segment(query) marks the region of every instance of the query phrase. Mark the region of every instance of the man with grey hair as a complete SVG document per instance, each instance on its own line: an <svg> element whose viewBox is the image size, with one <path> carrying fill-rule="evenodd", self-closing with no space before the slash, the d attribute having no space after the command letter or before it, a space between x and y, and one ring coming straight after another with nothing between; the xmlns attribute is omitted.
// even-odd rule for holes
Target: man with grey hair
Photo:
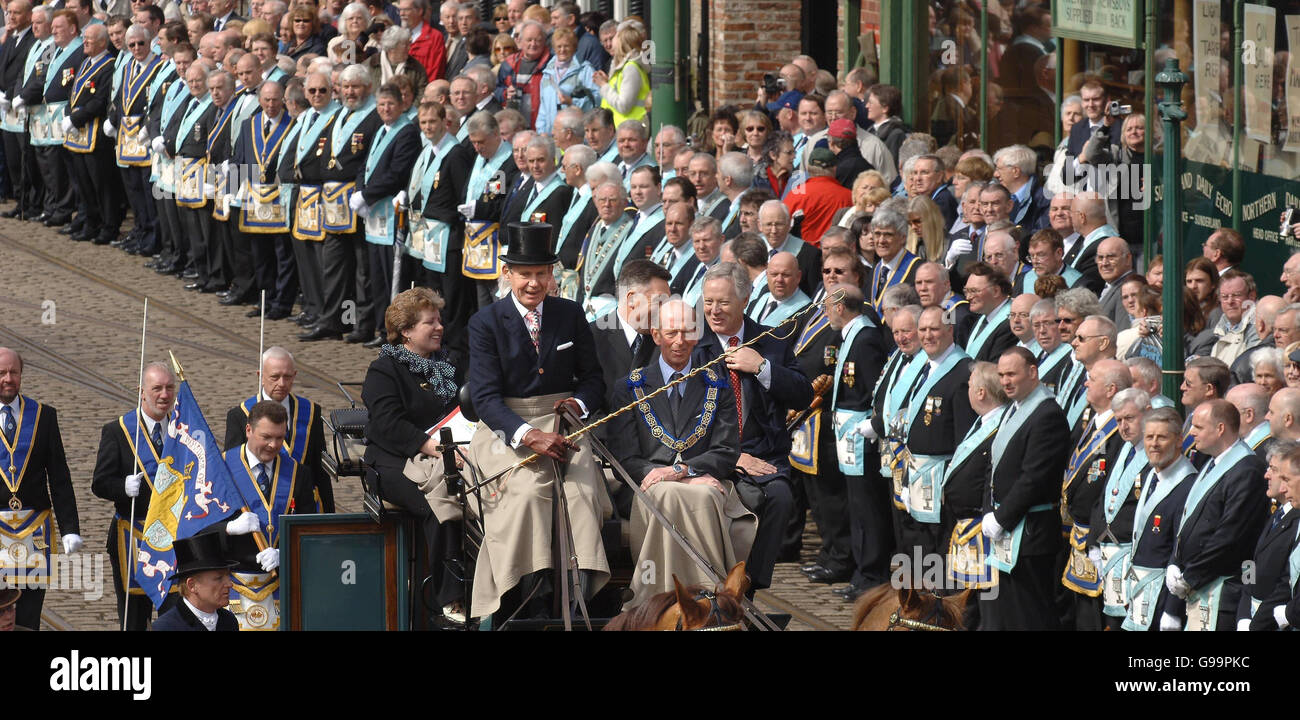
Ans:
<svg viewBox="0 0 1300 720"><path fill-rule="evenodd" d="M1034 340L1038 347L1037 361L1040 381L1055 394L1065 375L1073 366L1072 346L1063 342L1056 318L1056 307L1053 299L1043 299L1034 303L1029 314L1029 321Z"/></svg>
<svg viewBox="0 0 1300 720"><path fill-rule="evenodd" d="M697 217L692 224L689 231L691 237L695 260L694 270L679 275L678 284L673 289L675 293L680 294L687 303L696 306L703 289L703 280L707 271L720 262L721 250L724 240L721 222L709 216Z"/></svg>
<svg viewBox="0 0 1300 720"><path fill-rule="evenodd" d="M1287 305L1285 300L1275 295L1264 295L1256 301L1254 311L1254 327L1257 340L1231 364L1234 382L1240 383L1253 381L1254 353L1264 349L1275 348L1282 349L1275 345L1274 329L1278 315Z"/></svg>
<svg viewBox="0 0 1300 720"><path fill-rule="evenodd" d="M575 268L583 239L597 216L592 193L594 188L588 180L588 173L596 161L595 151L584 145L576 143L563 152L560 169L564 182L572 188L568 206L563 209L559 221L556 250L564 267L570 270Z"/></svg>
<svg viewBox="0 0 1300 720"><path fill-rule="evenodd" d="M616 131L612 112L607 108L596 108L586 112L584 116L584 142L596 152L599 160L617 163L618 159L618 148L615 138Z"/></svg>
<svg viewBox="0 0 1300 720"><path fill-rule="evenodd" d="M1125 359L1125 364L1129 367L1134 387L1149 393L1151 408L1166 408L1173 407L1173 401L1161 393L1162 369L1153 360L1143 357Z"/></svg>
<svg viewBox="0 0 1300 720"><path fill-rule="evenodd" d="M597 217L584 237L575 266L581 265L574 294L576 301L582 303L590 322L613 306L612 300L617 274L614 267L623 239L631 228L632 220L625 212L628 197L619 179L608 179L593 189L593 200ZM592 170L602 164L597 163Z"/></svg>
<svg viewBox="0 0 1300 720"><path fill-rule="evenodd" d="M556 113L551 131L552 136L562 153L566 154L573 148L582 145L584 128L583 113L580 108L570 106L563 108ZM592 163L596 159L593 150Z"/></svg>
<svg viewBox="0 0 1300 720"><path fill-rule="evenodd" d="M674 158L679 151L687 147L687 140L685 132L678 126L666 124L661 126L654 140L654 154L657 164L660 166L665 183L677 174L674 168ZM716 186L716 177L714 182Z"/></svg>
<svg viewBox="0 0 1300 720"><path fill-rule="evenodd" d="M1009 220L1021 227L1026 237L1049 225L1048 212L1050 201L1044 194L1042 181L1036 177L1037 157L1035 151L1024 145L1012 145L998 150L994 155L994 177L1010 192L1013 204Z"/></svg>
<svg viewBox="0 0 1300 720"><path fill-rule="evenodd" d="M530 127L535 126L540 105L540 85L543 75L542 71L551 56L546 37L546 29L536 21L526 20L516 27L519 51L510 55L501 62L498 77L497 99L508 107L514 107L524 114Z"/></svg>
<svg viewBox="0 0 1300 720"><path fill-rule="evenodd" d="M398 7L401 24L411 32L410 56L422 65L428 78L435 79L444 77L447 57L444 34L431 23L430 5L426 0L400 0Z"/></svg>
<svg viewBox="0 0 1300 720"><path fill-rule="evenodd" d="M867 287L869 302L879 315L884 294L889 288L901 284L910 284L914 282L915 274L922 262L918 257L906 249L907 229L907 218L904 201L886 202L873 215L871 223L871 233L878 259L871 272Z"/></svg>
<svg viewBox="0 0 1300 720"><path fill-rule="evenodd" d="M1071 246L1067 247L1064 259L1065 264L1076 269L1084 275L1084 285L1095 293L1100 293L1104 284L1097 267L1096 254L1102 240L1108 237L1119 236L1120 232L1108 223L1106 211L1106 200L1095 192L1082 192L1075 195L1071 203L1071 210L1074 227L1079 237Z"/></svg>
<svg viewBox="0 0 1300 720"><path fill-rule="evenodd" d="M762 490L761 506L753 508L761 521L747 568L756 589L768 588L793 507L789 458L792 437L785 429L786 411L806 409L813 399L812 386L795 359L792 344L772 336L760 337L764 328L743 315L750 284L746 270L733 263L720 263L704 275L701 307L709 327L694 350L692 362L698 366L727 354L725 366L733 392L724 394L719 402L733 402L740 420L739 430L741 455L736 462Z"/></svg>
<svg viewBox="0 0 1300 720"><path fill-rule="evenodd" d="M331 155L322 172L323 222L325 236L322 248L323 298L322 315L316 326L298 337L304 341L339 339L349 323L354 328L346 338L351 344L372 341L376 334L375 305L377 300L372 291L370 260L363 225L367 205L363 194L356 189L356 182L365 169L367 156L384 122L376 111L376 103L371 91L371 75L364 66L354 64L345 68L339 75L343 108L336 114L330 130L330 140L324 149ZM351 300L355 301L354 307L345 306Z"/></svg>
<svg viewBox="0 0 1300 720"><path fill-rule="evenodd" d="M729 240L735 238L742 230L739 220L740 200L752 187L755 172L753 163L746 154L737 152L727 152L718 161L717 183L719 188L726 197L729 204L728 212L723 221L724 236Z"/></svg>
<svg viewBox="0 0 1300 720"><path fill-rule="evenodd" d="M843 117L853 123L862 157L883 176L887 184L891 184L898 175L897 163L886 145L877 137L856 124L857 110L851 98L841 90L835 90L826 95L824 106L826 124ZM806 166L812 151L820 141L827 137L828 126L809 136L802 149L802 154L799 160L801 165Z"/></svg>
<svg viewBox="0 0 1300 720"><path fill-rule="evenodd" d="M236 80L228 71L217 69L207 74L206 83L213 103L200 118L197 130L206 143L207 173L203 187L204 196L212 200L211 214L205 215L203 225L209 283L208 291L215 291L222 304L235 305L251 302L253 298L253 280L251 272L251 259L245 253L235 257L235 243L232 233L237 232L237 225L232 223L231 204L227 196L233 193L229 161L233 147L233 114L237 112Z"/></svg>
<svg viewBox="0 0 1300 720"><path fill-rule="evenodd" d="M151 162L146 124L151 96L145 89L157 78L162 80L168 73L163 69L169 64L151 50L151 35L143 25L133 25L126 29L124 43L128 52L123 54L125 92L112 105L104 122L104 132L116 137L116 158L125 195L133 211L135 225L129 235L134 237L134 242L122 245L124 250L148 257L159 251L158 207L152 195L149 179Z"/></svg>
<svg viewBox="0 0 1300 720"><path fill-rule="evenodd" d="M1263 387L1254 383L1244 383L1231 387L1224 398L1236 407L1240 416L1239 437L1262 459L1267 460L1267 451L1274 441L1268 416L1270 406L1271 394ZM1294 393L1291 397L1294 403L1295 397Z"/></svg>
<svg viewBox="0 0 1300 720"><path fill-rule="evenodd" d="M1136 512L1141 490L1140 478L1147 473L1150 467L1142 447L1141 428L1143 416L1149 406L1149 394L1137 388L1130 387L1113 394L1110 406L1116 425L1117 434L1122 442L1115 456L1107 458L1105 486L1101 489L1099 501L1093 503L1086 542L1088 560L1096 570L1100 588L1101 620L1106 630L1119 630L1127 610L1126 575Z"/></svg>
<svg viewBox="0 0 1300 720"><path fill-rule="evenodd" d="M987 238L984 243L984 261L998 270L1010 280L1013 288L1019 288L1030 267L1019 261L1018 256L1018 244L1013 236L1005 230L990 229Z"/></svg>
<svg viewBox="0 0 1300 720"><path fill-rule="evenodd" d="M499 250L492 238L505 210L509 188L513 186L520 171L515 162L510 144L503 141L497 120L490 112L482 111L475 113L466 124L467 141L477 155L467 183L464 201L457 209L465 219L464 263L463 272L475 280L479 307L485 307L495 301L499 271Z"/></svg>
<svg viewBox="0 0 1300 720"><path fill-rule="evenodd" d="M630 184L631 173L638 168L655 164L647 151L649 137L646 125L636 119L624 120L618 127L615 136L619 157L618 165L626 187Z"/></svg>
<svg viewBox="0 0 1300 720"><path fill-rule="evenodd" d="M943 215L945 228L952 227L956 221L958 213L958 203L945 179L944 164L941 158L931 153L910 157L904 164L903 173L905 189L909 198L927 197L934 201Z"/></svg>
<svg viewBox="0 0 1300 720"><path fill-rule="evenodd" d="M520 188L518 200L510 207L510 218L503 217L502 222L547 223L551 225L551 247L559 239L564 217L568 210L575 190L556 169L556 146L551 136L534 134L526 143L524 152L525 166L521 171L526 171L530 179Z"/></svg>
<svg viewBox="0 0 1300 720"><path fill-rule="evenodd" d="M768 247L769 258L780 252L788 252L796 257L802 276L800 287L808 297L815 295L820 280L821 254L816 247L790 234L791 223L789 208L779 200L771 200L764 203L759 210L759 230Z"/></svg>
<svg viewBox="0 0 1300 720"><path fill-rule="evenodd" d="M72 91L61 127L65 137L63 146L68 153L76 187L85 210L85 223L82 233L98 245L117 241L122 218L123 193L114 159L114 145L115 127L104 124L109 112L107 93L89 93L76 90L88 87L111 88L114 71L113 64L115 52L110 52L107 29L101 24L87 27L82 31L84 60L70 83L65 73L64 83Z"/></svg>
<svg viewBox="0 0 1300 720"><path fill-rule="evenodd" d="M730 209L730 202L727 196L718 186L718 164L713 155L706 153L694 153L687 165L687 178L697 190L697 208L700 213L723 220L728 216Z"/></svg>

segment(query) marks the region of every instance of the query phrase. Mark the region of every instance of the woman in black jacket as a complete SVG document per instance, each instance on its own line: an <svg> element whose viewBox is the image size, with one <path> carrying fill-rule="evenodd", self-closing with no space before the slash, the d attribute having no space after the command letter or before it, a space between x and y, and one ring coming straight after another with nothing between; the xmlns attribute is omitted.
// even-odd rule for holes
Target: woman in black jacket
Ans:
<svg viewBox="0 0 1300 720"><path fill-rule="evenodd" d="M461 526L459 522L440 523L421 490L403 474L407 461L417 455L438 456L438 438L427 432L457 407L458 384L465 374L454 366L442 350L442 328L440 312L445 302L428 288L419 287L398 294L384 315L388 343L382 346L379 357L370 364L361 393L369 414L365 459L371 487L378 487L381 498L416 516L421 521L433 582L433 596L448 616L464 610L457 607L462 590L444 561L459 555Z"/></svg>

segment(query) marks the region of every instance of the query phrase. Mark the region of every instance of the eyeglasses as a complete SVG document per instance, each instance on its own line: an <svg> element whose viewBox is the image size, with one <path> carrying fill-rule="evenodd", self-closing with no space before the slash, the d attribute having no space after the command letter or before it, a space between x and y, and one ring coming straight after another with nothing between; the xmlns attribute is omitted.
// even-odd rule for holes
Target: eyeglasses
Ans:
<svg viewBox="0 0 1300 720"><path fill-rule="evenodd" d="M328 88L309 88L304 89L306 93L311 94L319 94L328 92Z"/></svg>
<svg viewBox="0 0 1300 720"><path fill-rule="evenodd" d="M1056 320L1057 324L1076 324L1080 322L1080 320L1066 317L1058 317ZM968 287L968 294L969 292L969 285Z"/></svg>
<svg viewBox="0 0 1300 720"><path fill-rule="evenodd" d="M1087 342L1095 339L1104 338L1108 336L1102 335L1095 335L1087 336L1080 334L1076 334L1075 337L1082 342Z"/></svg>
<svg viewBox="0 0 1300 720"><path fill-rule="evenodd" d="M310 19L296 18L292 20L292 24L311 24Z"/></svg>
<svg viewBox="0 0 1300 720"><path fill-rule="evenodd" d="M128 42L126 46L130 48L133 47L147 46L149 44L145 41L134 41L132 42Z"/></svg>

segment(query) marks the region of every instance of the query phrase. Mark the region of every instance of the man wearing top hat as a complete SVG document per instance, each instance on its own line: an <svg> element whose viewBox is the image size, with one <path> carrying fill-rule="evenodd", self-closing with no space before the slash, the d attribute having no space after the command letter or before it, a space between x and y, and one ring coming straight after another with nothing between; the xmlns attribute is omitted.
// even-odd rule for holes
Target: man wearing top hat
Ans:
<svg viewBox="0 0 1300 720"><path fill-rule="evenodd" d="M550 586L553 522L567 517L584 594L589 597L608 580L609 570L600 535L601 523L613 512L598 466L586 441L570 442L556 429L556 413L564 406L584 420L603 406L604 384L593 335L579 304L546 294L557 258L550 248L551 226L545 223L527 224L513 223L508 226L508 252L502 256L511 294L479 310L469 321L470 354L476 359L470 366L468 382L474 408L482 420L471 444L471 458L486 478L536 454L541 457L506 474L484 488L482 509L485 535L476 566L470 615L481 618L500 609L505 595L518 585L518 598L508 597L507 604L537 603L524 614L549 613L546 595L561 588ZM558 471L567 503L567 516L556 513L554 480Z"/></svg>
<svg viewBox="0 0 1300 720"><path fill-rule="evenodd" d="M152 625L153 631L239 631L239 624L233 613L226 609L229 602L232 585L230 570L236 563L228 561L221 554L221 536L216 533L206 533L174 541L177 568L172 577L180 589L181 602L157 618Z"/></svg>
<svg viewBox="0 0 1300 720"><path fill-rule="evenodd" d="M0 632L19 631L31 630L29 628L16 624L17 608L17 603L22 594L21 590L14 588L0 589Z"/></svg>

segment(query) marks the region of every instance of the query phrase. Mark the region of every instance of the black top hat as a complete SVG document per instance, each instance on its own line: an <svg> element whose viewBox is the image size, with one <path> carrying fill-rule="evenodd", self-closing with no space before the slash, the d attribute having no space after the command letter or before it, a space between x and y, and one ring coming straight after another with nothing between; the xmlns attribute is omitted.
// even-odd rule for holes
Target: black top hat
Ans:
<svg viewBox="0 0 1300 720"><path fill-rule="evenodd" d="M526 265L550 265L556 263L559 257L551 251L552 225L547 223L516 223L507 225L507 252L499 257L507 264Z"/></svg>
<svg viewBox="0 0 1300 720"><path fill-rule="evenodd" d="M5 588L0 590L0 610L4 609L16 603L22 594L21 590L14 588Z"/></svg>
<svg viewBox="0 0 1300 720"><path fill-rule="evenodd" d="M222 553L221 537L218 533L212 532L176 540L173 545L177 567L168 579L178 580L198 572L210 570L229 570L238 564L225 558Z"/></svg>

